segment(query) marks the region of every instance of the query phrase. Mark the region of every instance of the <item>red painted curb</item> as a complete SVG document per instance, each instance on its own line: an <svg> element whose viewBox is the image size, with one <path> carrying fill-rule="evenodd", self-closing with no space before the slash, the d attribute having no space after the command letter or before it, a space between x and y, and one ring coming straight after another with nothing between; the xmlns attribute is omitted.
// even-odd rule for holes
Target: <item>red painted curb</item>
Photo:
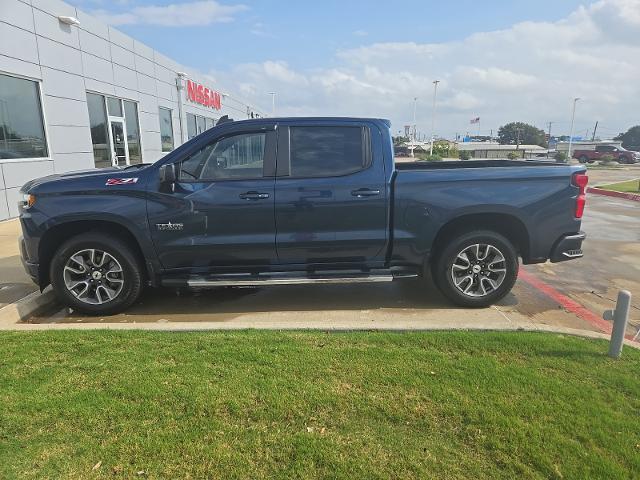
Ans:
<svg viewBox="0 0 640 480"><path fill-rule="evenodd" d="M610 334L612 330L612 324L592 312L585 307L561 293L553 287L547 284L533 275L521 269L519 270L518 278L540 291L561 305L564 309L573 313L594 327L605 333Z"/></svg>
<svg viewBox="0 0 640 480"><path fill-rule="evenodd" d="M590 193L600 195L615 197L633 201L640 202L640 195L632 193L624 192L620 192L602 189L595 187L587 187L587 193Z"/></svg>

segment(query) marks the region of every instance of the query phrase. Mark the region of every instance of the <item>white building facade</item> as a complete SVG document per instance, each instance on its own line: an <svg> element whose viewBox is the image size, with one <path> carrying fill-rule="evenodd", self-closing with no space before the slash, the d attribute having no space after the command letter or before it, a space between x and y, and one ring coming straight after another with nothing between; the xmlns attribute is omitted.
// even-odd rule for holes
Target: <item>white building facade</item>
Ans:
<svg viewBox="0 0 640 480"><path fill-rule="evenodd" d="M214 85L207 77L179 64L156 51L70 5L57 0L0 0L0 220L16 216L20 187L31 179L50 174L89 168L154 162L190 138L213 126L223 114L236 119L262 117L263 112Z"/></svg>

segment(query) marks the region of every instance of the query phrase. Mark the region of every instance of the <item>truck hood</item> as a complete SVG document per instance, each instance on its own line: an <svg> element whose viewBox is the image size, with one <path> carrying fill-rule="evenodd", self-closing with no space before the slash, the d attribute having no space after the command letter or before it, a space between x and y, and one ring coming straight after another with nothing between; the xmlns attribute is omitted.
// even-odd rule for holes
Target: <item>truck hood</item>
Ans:
<svg viewBox="0 0 640 480"><path fill-rule="evenodd" d="M115 176L122 177L137 177L139 171L149 166L145 164L138 166L141 168L127 168L127 169L115 167L82 170L50 175L34 179L24 184L21 189L22 192L27 193L31 192L39 187L52 184L73 182L77 181L82 182L103 177L104 178Z"/></svg>

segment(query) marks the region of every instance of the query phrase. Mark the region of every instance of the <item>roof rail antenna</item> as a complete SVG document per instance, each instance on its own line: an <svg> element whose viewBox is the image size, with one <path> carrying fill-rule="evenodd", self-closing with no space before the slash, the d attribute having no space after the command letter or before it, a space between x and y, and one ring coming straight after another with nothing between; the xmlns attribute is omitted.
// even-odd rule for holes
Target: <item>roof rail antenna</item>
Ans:
<svg viewBox="0 0 640 480"><path fill-rule="evenodd" d="M223 115L225 116L220 117L216 123L216 126L226 123L235 121L227 115Z"/></svg>

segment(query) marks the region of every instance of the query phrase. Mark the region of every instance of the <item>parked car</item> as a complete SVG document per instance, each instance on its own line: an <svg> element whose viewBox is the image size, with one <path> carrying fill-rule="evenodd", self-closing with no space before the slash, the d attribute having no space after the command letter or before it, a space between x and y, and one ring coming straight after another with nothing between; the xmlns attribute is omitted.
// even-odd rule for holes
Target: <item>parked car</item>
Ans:
<svg viewBox="0 0 640 480"><path fill-rule="evenodd" d="M519 256L525 264L581 258L584 233L580 231L587 182L586 167L508 160L424 162L395 165L388 120L343 118L281 118L230 122L211 128L151 165L58 174L34 180L23 185L20 217L23 233L20 243L24 267L41 289L51 283L58 298L65 304L84 313L105 315L121 311L135 302L144 286L200 287L342 282L382 282L431 274L443 293L458 305L477 307L493 304L509 292L517 279Z"/></svg>
<svg viewBox="0 0 640 480"><path fill-rule="evenodd" d="M640 153L624 149L624 148L612 145L597 145L594 150L574 150L571 157L578 159L582 163L592 163L600 159L604 156L610 156L617 161L624 164L633 164L640 161Z"/></svg>

